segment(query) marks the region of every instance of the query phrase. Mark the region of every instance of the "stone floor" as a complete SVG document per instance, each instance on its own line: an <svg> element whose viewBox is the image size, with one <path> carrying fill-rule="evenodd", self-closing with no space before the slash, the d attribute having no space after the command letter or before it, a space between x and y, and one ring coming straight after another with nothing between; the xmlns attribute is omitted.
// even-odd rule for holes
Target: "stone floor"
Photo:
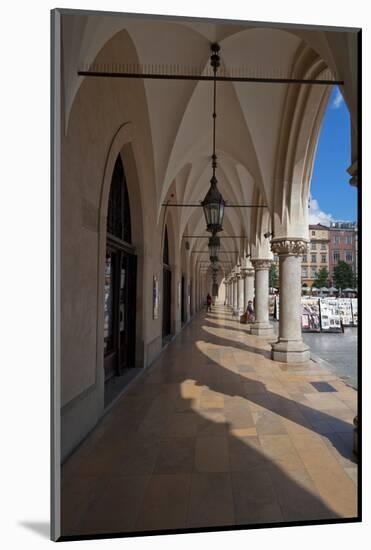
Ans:
<svg viewBox="0 0 371 550"><path fill-rule="evenodd" d="M357 392L333 374L312 362L289 366L271 361L269 341L248 334L248 327L239 324L223 306L216 306L211 313L198 315L168 347L146 373L134 382L64 466L62 470L62 535L73 535L162 530L355 517L357 513L357 466L352 451L352 421L356 412Z"/></svg>

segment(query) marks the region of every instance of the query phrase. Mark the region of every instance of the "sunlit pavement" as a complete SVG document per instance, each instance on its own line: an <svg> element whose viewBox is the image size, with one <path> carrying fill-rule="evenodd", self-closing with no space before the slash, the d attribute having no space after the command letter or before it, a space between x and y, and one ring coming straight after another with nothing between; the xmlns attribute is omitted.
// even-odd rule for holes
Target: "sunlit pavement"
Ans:
<svg viewBox="0 0 371 550"><path fill-rule="evenodd" d="M177 529L353 517L357 515L357 464L352 451L353 419L356 413L357 393L332 372L316 362L297 365L280 364L271 360L269 341L248 334L248 326L239 324L226 307L214 306L211 313L202 312L172 341L154 364L133 383L91 434L65 464L62 471L62 535L68 535Z"/></svg>

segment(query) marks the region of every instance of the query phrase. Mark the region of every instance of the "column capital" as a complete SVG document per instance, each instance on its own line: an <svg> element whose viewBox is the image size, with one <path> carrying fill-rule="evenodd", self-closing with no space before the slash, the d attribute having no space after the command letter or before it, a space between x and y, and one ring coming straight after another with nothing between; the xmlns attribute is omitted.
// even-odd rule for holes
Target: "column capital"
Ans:
<svg viewBox="0 0 371 550"><path fill-rule="evenodd" d="M247 276L248 277L254 276L254 269L252 268L242 268L241 271L241 275L244 280Z"/></svg>
<svg viewBox="0 0 371 550"><path fill-rule="evenodd" d="M253 259L251 260L254 267L255 271L260 270L267 270L270 268L272 261L267 259Z"/></svg>
<svg viewBox="0 0 371 550"><path fill-rule="evenodd" d="M272 240L271 245L271 249L274 254L283 255L290 255L299 256L307 253L309 240L301 238L283 238L285 237Z"/></svg>
<svg viewBox="0 0 371 550"><path fill-rule="evenodd" d="M351 186L359 187L358 186L358 163L356 159L352 164L347 170L347 171L351 177L350 181L349 182Z"/></svg>

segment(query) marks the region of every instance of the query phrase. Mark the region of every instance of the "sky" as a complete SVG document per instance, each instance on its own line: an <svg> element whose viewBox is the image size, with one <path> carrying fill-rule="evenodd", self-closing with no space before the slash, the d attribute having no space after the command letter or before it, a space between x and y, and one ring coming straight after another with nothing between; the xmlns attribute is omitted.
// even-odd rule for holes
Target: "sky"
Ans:
<svg viewBox="0 0 371 550"><path fill-rule="evenodd" d="M351 165L350 119L349 112L338 87L336 85L331 94L321 129L315 160L311 184L310 223L321 223L328 226L330 221L340 220L345 221L357 221L357 190L349 184L350 176L346 170Z"/></svg>

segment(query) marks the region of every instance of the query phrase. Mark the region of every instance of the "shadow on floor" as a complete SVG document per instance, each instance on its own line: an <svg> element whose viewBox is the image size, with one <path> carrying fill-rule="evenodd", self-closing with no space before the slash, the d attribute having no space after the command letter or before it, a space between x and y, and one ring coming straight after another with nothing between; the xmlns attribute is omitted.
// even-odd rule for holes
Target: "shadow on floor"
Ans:
<svg viewBox="0 0 371 550"><path fill-rule="evenodd" d="M244 398L248 395L248 399L258 404L262 401L262 395L264 395L269 399L264 400L264 406L272 412L277 413L291 421L303 426L309 428L314 432L326 436L342 455L356 463L356 459L354 455L350 455L343 442L332 435L335 430L330 428L336 424L336 432L353 433L353 425L343 420L336 418L325 412L315 410L304 404L268 390L262 382L244 376L244 383L250 384L247 393L241 388L241 393L232 393L228 394L228 385L232 385L234 388L238 387L240 376L230 371L227 371L217 363L215 368L225 370L221 375L221 380L218 380L218 375L210 377L201 375L197 382L201 385L208 385L211 390L233 396L238 396ZM261 350L256 351L254 347L239 343L234 340L219 337L207 332L206 341L221 347L230 347L263 355ZM275 367L279 368L278 362L271 362ZM272 359L269 354L268 359Z"/></svg>
<svg viewBox="0 0 371 550"><path fill-rule="evenodd" d="M304 466L297 451L290 442L287 433L273 427L273 432L259 438L245 391L246 383L250 384L248 398L258 412L260 406L270 412L276 412L295 423L307 427L303 411L319 413L308 407L296 409L294 401L268 391L261 382L241 376L222 367L216 358L210 358L197 348L201 326L196 322L185 328L182 339L176 339L142 378L134 383L72 457L67 461L62 470L62 534L70 537L97 534L122 533L143 534L156 530L171 530L252 525L312 520L323 521L344 517L356 517L353 499L344 500L344 488L334 483L325 494L319 492L320 481L315 483ZM218 354L218 347L234 349L230 341L206 333L207 343L216 346L213 353ZM214 396L208 397L208 388L223 395L226 401L221 408ZM320 413L320 417L328 420L334 417ZM195 408L199 398L201 408ZM236 405L236 397L242 398Z"/></svg>

